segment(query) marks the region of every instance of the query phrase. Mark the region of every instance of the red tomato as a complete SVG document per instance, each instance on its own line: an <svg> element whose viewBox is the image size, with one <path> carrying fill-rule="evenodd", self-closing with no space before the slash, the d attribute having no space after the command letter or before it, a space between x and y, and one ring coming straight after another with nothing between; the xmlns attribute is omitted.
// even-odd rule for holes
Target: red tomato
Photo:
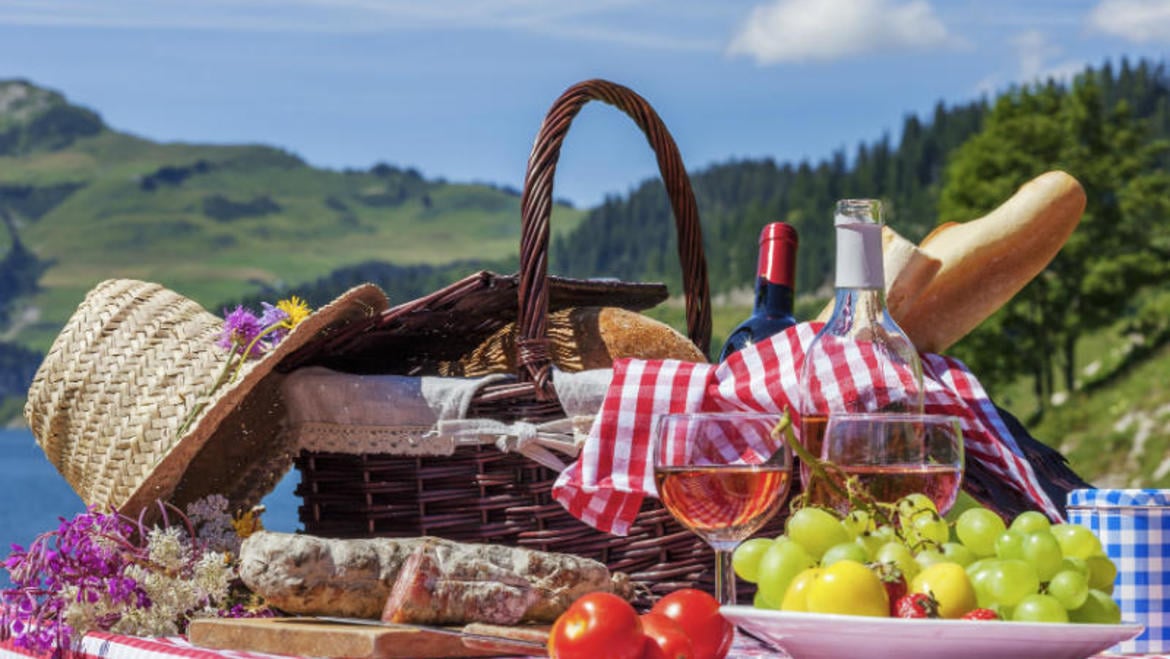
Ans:
<svg viewBox="0 0 1170 659"><path fill-rule="evenodd" d="M620 597L610 593L598 592L585 595L575 601L555 622L550 632L548 650L552 659L598 659L605 656L614 659L640 659L647 644L639 615L629 603Z"/></svg>
<svg viewBox="0 0 1170 659"><path fill-rule="evenodd" d="M675 620L690 637L695 657L702 659L721 659L727 655L734 640L734 626L720 614L718 602L710 595L700 590L688 588L670 593L657 602L652 608L652 612L662 614Z"/></svg>
<svg viewBox="0 0 1170 659"><path fill-rule="evenodd" d="M645 636L649 639L642 659L696 659L691 641L688 635L676 621L660 613L650 612L641 616L642 625Z"/></svg>

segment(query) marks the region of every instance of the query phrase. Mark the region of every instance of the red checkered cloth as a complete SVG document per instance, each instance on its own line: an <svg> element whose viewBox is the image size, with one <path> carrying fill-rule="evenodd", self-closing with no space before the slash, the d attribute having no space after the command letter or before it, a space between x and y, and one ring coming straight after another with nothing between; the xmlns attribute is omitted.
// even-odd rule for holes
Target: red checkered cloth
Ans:
<svg viewBox="0 0 1170 659"><path fill-rule="evenodd" d="M669 412L724 411L791 412L798 430L797 403L799 396L798 372L805 352L820 324L802 323L732 355L722 364L704 364L667 360L622 359L615 362L612 382L579 459L562 472L554 487L553 496L575 516L600 530L624 536L635 518L646 495L657 496L649 450L655 417ZM1054 520L1063 517L1040 483L1032 467L978 380L959 360L934 354L923 354L922 358L926 412L957 416L961 422L968 465L976 461L1006 487L1012 488ZM885 383L871 356L859 349L849 349L821 370L825 388L871 397L877 404L900 386L897 377Z"/></svg>

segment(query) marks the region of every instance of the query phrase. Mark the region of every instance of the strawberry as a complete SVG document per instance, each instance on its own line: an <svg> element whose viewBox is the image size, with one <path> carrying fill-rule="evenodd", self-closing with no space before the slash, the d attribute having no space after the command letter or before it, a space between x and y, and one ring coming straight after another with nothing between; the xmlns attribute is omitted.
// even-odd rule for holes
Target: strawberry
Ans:
<svg viewBox="0 0 1170 659"><path fill-rule="evenodd" d="M992 609L984 608L976 608L963 615L960 619L969 620L977 620L981 621L992 620L999 620L1001 619L998 613Z"/></svg>
<svg viewBox="0 0 1170 659"><path fill-rule="evenodd" d="M900 569L893 563L877 563L870 566L873 571L879 576L886 591L889 603L889 616L896 616L895 607L896 603L906 594L908 589L907 582Z"/></svg>
<svg viewBox="0 0 1170 659"><path fill-rule="evenodd" d="M901 597L895 602L893 616L903 618L938 618L938 602L931 595L923 593L912 593Z"/></svg>

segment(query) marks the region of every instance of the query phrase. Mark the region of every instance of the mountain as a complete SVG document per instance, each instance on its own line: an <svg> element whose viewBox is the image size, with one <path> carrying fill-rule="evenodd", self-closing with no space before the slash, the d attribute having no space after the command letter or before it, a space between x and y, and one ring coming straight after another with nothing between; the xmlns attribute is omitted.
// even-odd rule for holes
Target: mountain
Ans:
<svg viewBox="0 0 1170 659"><path fill-rule="evenodd" d="M381 163L367 170L329 170L312 167L290 152L262 145L213 145L154 142L108 127L96 112L70 104L62 95L21 80L0 81L0 214L8 230L0 233L0 256L7 255L0 270L0 339L43 351L87 290L106 277L131 277L159 282L213 309L226 301L261 291L281 291L326 275L338 268L376 260L402 265L426 264L434 266L460 260L492 261L514 257L519 247L519 196L515 190L426 179L416 170ZM554 226L558 232L572 228L583 214L561 204Z"/></svg>
<svg viewBox="0 0 1170 659"><path fill-rule="evenodd" d="M947 182L947 169L957 149L984 130L987 115L998 103L1009 102L1027 88L1014 88L994 97L948 106L940 101L929 116L906 115L896 143L888 135L858 145L851 154L840 150L819 161L777 162L768 159L733 161L690 172L699 208L713 290L725 291L752 285L759 229L767 222L785 221L795 225L800 235L796 284L799 294L825 296L831 288L835 253L831 212L836 199L855 197L880 198L886 203L888 225L916 243L940 222L940 195ZM627 195L607 198L576 231L555 241L550 261L565 272L577 276L602 273L626 279L664 278L676 287L679 280L673 222L664 187L658 180L649 180ZM1108 116L1122 111L1143 124L1150 144L1170 139L1170 85L1164 64L1144 60L1135 63L1125 60L1087 68L1078 78L1094 78ZM1037 87L1052 86L1064 95L1075 82L1046 81ZM1160 167L1170 167L1169 149L1160 158ZM1008 160L1025 156L1003 153L1001 157ZM1061 162L1050 162L1050 167L1068 166Z"/></svg>
<svg viewBox="0 0 1170 659"><path fill-rule="evenodd" d="M0 156L18 156L42 150L56 150L66 148L78 139L100 133L105 127L100 117L90 110L69 104L61 94L37 87L25 81L0 82Z"/></svg>

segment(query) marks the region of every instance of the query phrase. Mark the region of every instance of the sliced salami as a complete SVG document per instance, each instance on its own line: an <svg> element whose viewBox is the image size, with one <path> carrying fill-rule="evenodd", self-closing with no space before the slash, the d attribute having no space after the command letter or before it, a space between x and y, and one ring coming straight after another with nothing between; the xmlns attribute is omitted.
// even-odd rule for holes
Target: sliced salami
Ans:
<svg viewBox="0 0 1170 659"><path fill-rule="evenodd" d="M603 563L571 555L484 544L461 543L432 537L411 538L329 539L308 535L261 531L244 540L240 554L240 577L247 586L274 607L291 614L354 617L423 624L463 624L477 622L509 625L519 622L551 622L578 597L592 591L610 591L629 596L629 582L624 574L611 574Z"/></svg>
<svg viewBox="0 0 1170 659"><path fill-rule="evenodd" d="M436 539L429 539L416 547L399 574L382 614L382 620L390 622L438 625L477 622L510 625L525 622L551 622L577 598L588 592L624 590L624 576L615 578L602 563L576 556L495 545L460 544Z"/></svg>

